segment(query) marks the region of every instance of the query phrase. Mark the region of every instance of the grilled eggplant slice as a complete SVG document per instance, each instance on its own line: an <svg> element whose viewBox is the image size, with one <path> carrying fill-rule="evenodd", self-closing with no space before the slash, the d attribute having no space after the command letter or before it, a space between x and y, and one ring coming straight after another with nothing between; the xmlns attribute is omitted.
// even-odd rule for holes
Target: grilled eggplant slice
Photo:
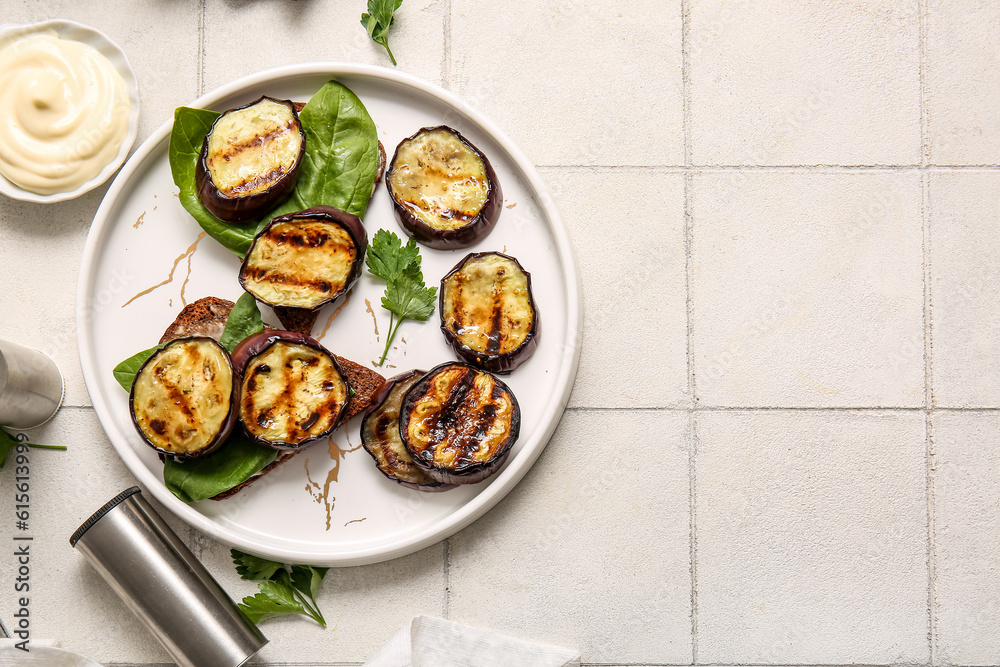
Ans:
<svg viewBox="0 0 1000 667"><path fill-rule="evenodd" d="M515 258L496 252L470 253L442 279L439 295L439 309L442 330L448 343L463 360L494 373L509 373L531 356L538 344L540 328L539 318L532 292L530 275Z"/></svg>
<svg viewBox="0 0 1000 667"><path fill-rule="evenodd" d="M405 232L420 242L435 249L457 249L474 244L490 233L499 218L502 202L502 191L492 166L484 154L457 131L446 125L421 129L398 145L386 175L386 184L398 219Z"/></svg>
<svg viewBox="0 0 1000 667"><path fill-rule="evenodd" d="M180 458L193 458L211 453L225 441L235 424L237 411L238 379L229 353L213 339L204 337L178 339L165 345L148 359L136 374L130 394L130 412L134 426L145 442L161 453Z"/></svg>
<svg viewBox="0 0 1000 667"><path fill-rule="evenodd" d="M339 425L350 396L351 388L336 358L319 343L306 335L284 331L265 331L249 337L238 345L233 354L234 365L241 376L241 395L239 405L239 419L248 437L259 444L279 450L299 449L329 434Z"/></svg>
<svg viewBox="0 0 1000 667"><path fill-rule="evenodd" d="M200 200L213 215L227 222L243 222L259 217L289 196L296 185L305 150L306 138L293 102L264 96L248 105L227 111L216 119L203 144L202 152L195 168Z"/></svg>
<svg viewBox="0 0 1000 667"><path fill-rule="evenodd" d="M286 326L302 333L308 333L319 309L343 295L353 287L361 273L367 241L367 234L361 220L356 216L330 206L318 206L274 218L255 238L243 262L239 276L240 285L259 301L274 307ZM310 311L306 324L297 323L305 314L296 315L296 311Z"/></svg>
<svg viewBox="0 0 1000 667"><path fill-rule="evenodd" d="M496 376L463 363L445 363L432 369L410 388L403 397L399 418L399 434L414 463L435 480L448 484L468 484L480 482L499 470L519 435L520 411L517 401L510 389Z"/></svg>
<svg viewBox="0 0 1000 667"><path fill-rule="evenodd" d="M415 464L400 437L399 430L400 405L405 394L425 373L420 370L412 370L400 374L388 380L366 413L361 426L362 443L365 449L374 459L379 470L385 475L405 487L423 491L442 491L455 487L434 480Z"/></svg>

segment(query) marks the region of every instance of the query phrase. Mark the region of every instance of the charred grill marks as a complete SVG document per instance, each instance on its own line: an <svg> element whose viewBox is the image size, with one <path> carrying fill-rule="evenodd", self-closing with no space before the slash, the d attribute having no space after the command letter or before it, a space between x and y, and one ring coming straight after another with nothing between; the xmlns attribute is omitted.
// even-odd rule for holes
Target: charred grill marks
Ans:
<svg viewBox="0 0 1000 667"><path fill-rule="evenodd" d="M509 390L492 375L461 364L448 364L433 372L407 395L404 405L409 423L404 425L404 416L400 418L400 434L408 436L407 447L429 470L449 470L455 473L499 464L493 462L513 443L511 435L516 435L516 408Z"/></svg>
<svg viewBox="0 0 1000 667"><path fill-rule="evenodd" d="M328 293L332 291L333 287L330 281L319 279L304 279L299 276L261 268L251 269L249 274L255 282L298 287L312 289L319 292Z"/></svg>
<svg viewBox="0 0 1000 667"><path fill-rule="evenodd" d="M240 271L240 283L259 300L275 307L314 311L348 291L360 275L361 259L368 238L358 217L328 207L315 207L306 211L276 218L256 237Z"/></svg>
<svg viewBox="0 0 1000 667"><path fill-rule="evenodd" d="M441 328L449 344L462 359L490 372L509 373L529 357L537 345L538 315L531 290L530 276L513 257L494 252L469 254L441 280L440 299Z"/></svg>
<svg viewBox="0 0 1000 667"><path fill-rule="evenodd" d="M263 134L257 134L247 140L230 143L226 149L218 152L208 158L211 166L217 159L221 159L227 162L247 151L253 148L259 147L283 134L289 134L293 132L293 128L291 122L286 121L283 125L275 127Z"/></svg>
<svg viewBox="0 0 1000 667"><path fill-rule="evenodd" d="M240 196L246 193L264 189L281 178L287 173L285 169L279 167L261 175L255 175L237 184L219 190L228 196Z"/></svg>
<svg viewBox="0 0 1000 667"><path fill-rule="evenodd" d="M184 457L198 456L212 451L228 434L235 420L236 401L234 397L236 379L228 353L212 339L192 337L179 339L167 344L148 359L136 375L130 395L130 413L138 432L147 443L161 452Z"/></svg>
<svg viewBox="0 0 1000 667"><path fill-rule="evenodd" d="M306 138L292 103L287 100L276 100L265 96L248 105L226 111L215 120L205 139L196 168L196 179L199 199L214 216L229 222L247 222L272 209L289 196L296 184L304 154Z"/></svg>
<svg viewBox="0 0 1000 667"><path fill-rule="evenodd" d="M348 386L333 358L328 353L301 343L276 340L270 346L256 354L249 363L245 372L242 412L243 422L251 436L270 446L281 448L293 448L322 436L334 428L347 402Z"/></svg>
<svg viewBox="0 0 1000 667"><path fill-rule="evenodd" d="M504 325L504 315L503 292L502 286L499 282L494 284L491 307L490 328L486 333L488 341L486 348L486 352L490 354L496 354L500 351L502 339L505 332Z"/></svg>

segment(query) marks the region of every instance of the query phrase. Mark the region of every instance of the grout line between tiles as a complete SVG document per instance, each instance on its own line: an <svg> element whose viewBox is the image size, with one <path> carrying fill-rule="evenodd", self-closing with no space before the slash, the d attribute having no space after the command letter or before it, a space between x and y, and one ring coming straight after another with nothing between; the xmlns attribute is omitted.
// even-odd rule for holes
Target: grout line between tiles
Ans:
<svg viewBox="0 0 1000 667"><path fill-rule="evenodd" d="M684 172L689 171L710 172L751 171L805 173L855 173L884 172L903 173L928 171L935 172L974 171L991 172L1000 171L1000 165L982 164L949 165L929 164L885 165L825 165L821 164L751 165L655 164L611 165L576 164L536 164L536 169L559 170L584 170L610 172L651 171L665 171Z"/></svg>
<svg viewBox="0 0 1000 667"><path fill-rule="evenodd" d="M927 653L930 665L936 664L935 579L934 505L934 478L933 425L932 418L933 404L932 339L930 226L931 222L929 166L931 162L931 152L927 98L927 25L928 0L917 0L918 22L919 90L921 179L921 204L924 302L923 307L925 389L925 451L927 538Z"/></svg>
<svg viewBox="0 0 1000 667"><path fill-rule="evenodd" d="M922 243L923 297L924 355L925 387L924 408L929 411L934 408L933 391L932 323L931 264L931 241L930 234L931 218L930 195L930 181L928 172L923 171L921 175L921 196L920 209L922 221Z"/></svg>
<svg viewBox="0 0 1000 667"><path fill-rule="evenodd" d="M199 48L197 68L197 84L199 97L205 93L205 86L206 34L206 8L207 0L200 0L199 7L199 21L198 25L199 43Z"/></svg>
<svg viewBox="0 0 1000 667"><path fill-rule="evenodd" d="M928 634L928 649L930 665L935 665L937 660L936 651L936 555L935 532L934 455L934 444L933 422L929 411L924 422L927 436L926 451L927 490L927 529L928 549L927 553L928 581L928 616L927 620Z"/></svg>
<svg viewBox="0 0 1000 667"><path fill-rule="evenodd" d="M697 399L693 350L693 306L692 283L693 266L692 257L693 222L691 206L692 122L690 68L690 43L691 25L690 0L681 0L681 33L682 119L684 175L683 194L684 220L686 335L687 384L688 405L691 410L688 416L689 518L689 544L691 664L696 666L698 659L697 547L696 508L696 483L695 468L697 445L694 409Z"/></svg>
<svg viewBox="0 0 1000 667"><path fill-rule="evenodd" d="M931 292L929 214L929 177L926 171L921 176L921 210L923 234L923 278L924 292L923 317L924 323L925 417L926 442L925 447L926 473L927 533L927 619L928 653L931 665L935 664L935 610L934 573L935 569L934 552L934 504L932 418L933 411L931 317Z"/></svg>
<svg viewBox="0 0 1000 667"><path fill-rule="evenodd" d="M616 662L582 662L580 667L689 667L689 663L659 663L614 661ZM269 667L360 667L365 663L355 662L267 662ZM801 667L801 663L780 664L776 663L741 663L737 662L723 663L702 663L702 667ZM106 667L173 667L173 663L145 663L123 662L108 662ZM895 667L894 663L870 664L851 664L850 667ZM810 664L809 667L845 667L843 663L831 663L829 664ZM911 667L927 667L928 663L906 663ZM963 665L960 667L996 667L988 665ZM249 666L266 664L258 661L250 661Z"/></svg>
<svg viewBox="0 0 1000 667"><path fill-rule="evenodd" d="M827 407L815 406L709 406L700 404L694 407L672 406L623 407L589 406L574 406L565 408L567 412L676 412L680 413L723 412L820 412L843 413L870 412L874 413L895 412L926 414L929 410L923 406L914 407L892 406L833 406ZM930 413L991 413L1000 412L1000 407L938 407L931 408Z"/></svg>
<svg viewBox="0 0 1000 667"><path fill-rule="evenodd" d="M442 618L450 620L450 603L451 599L450 582L451 548L450 537L444 540L443 577Z"/></svg>
<svg viewBox="0 0 1000 667"><path fill-rule="evenodd" d="M926 168L930 163L929 112L927 106L927 80L926 75L927 51L927 15L928 9L927 0L917 0L918 18L919 98L920 124L920 143L921 167Z"/></svg>
<svg viewBox="0 0 1000 667"><path fill-rule="evenodd" d="M441 69L442 82L445 88L454 91L451 80L451 22L452 4L451 0L444 0L444 9L442 30L443 30L444 45L443 52L443 61Z"/></svg>

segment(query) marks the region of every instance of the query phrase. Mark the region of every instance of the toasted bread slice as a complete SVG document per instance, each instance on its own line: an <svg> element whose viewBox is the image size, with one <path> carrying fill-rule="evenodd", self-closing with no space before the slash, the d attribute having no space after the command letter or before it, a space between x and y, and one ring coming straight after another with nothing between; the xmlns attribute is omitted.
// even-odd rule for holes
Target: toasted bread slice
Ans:
<svg viewBox="0 0 1000 667"><path fill-rule="evenodd" d="M228 315L234 306L233 302L213 297L205 297L185 306L165 332L159 342L161 344L178 338L200 336L213 338L218 341L221 337Z"/></svg>
<svg viewBox="0 0 1000 667"><path fill-rule="evenodd" d="M286 330L304 334L310 335L318 316L319 312L300 308L275 306L271 307Z"/></svg>
<svg viewBox="0 0 1000 667"><path fill-rule="evenodd" d="M161 339L161 343L187 336L205 336L220 340L228 316L235 304L230 301L213 297L205 297L185 306L168 328ZM364 412L371 404L385 383L385 378L378 373L352 361L334 354L353 392L344 411L344 422ZM214 500L221 500L232 496L284 463L301 450L279 452L277 458L257 473L239 485L212 498Z"/></svg>

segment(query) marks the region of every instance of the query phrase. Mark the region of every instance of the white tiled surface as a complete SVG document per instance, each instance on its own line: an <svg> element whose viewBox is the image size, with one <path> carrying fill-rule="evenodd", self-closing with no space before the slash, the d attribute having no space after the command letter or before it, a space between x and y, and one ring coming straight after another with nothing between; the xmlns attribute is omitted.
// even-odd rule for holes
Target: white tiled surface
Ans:
<svg viewBox="0 0 1000 667"><path fill-rule="evenodd" d="M1000 663L1000 456L1000 194L1000 4L984 0L867 0L851 3L739 0L597 1L405 0L391 39L401 69L451 89L481 109L521 145L553 191L577 253L586 306L581 367L568 410L550 445L519 487L486 516L445 542L390 563L331 572L320 599L332 623L326 631L298 619L267 622L271 643L258 662L279 665L359 665L413 613L437 614L530 639L578 647L589 665L987 665ZM0 337L31 342L52 354L67 375L67 408L32 438L71 446L69 452L33 454L33 638L51 637L108 665L159 664L167 657L66 541L79 522L133 479L114 454L92 411L76 358L73 308L80 251L103 189L74 202L45 207L0 200ZM125 48L139 76L143 105L140 140L169 117L171 108L236 77L273 65L326 58L388 64L357 22L364 5L301 0L45 3L0 0L0 22L71 18L99 27ZM226 548L169 519L214 574L236 596L253 591L234 574ZM10 552L13 505L11 469L0 471L0 553ZM0 556L0 619L13 612L13 558Z"/></svg>

